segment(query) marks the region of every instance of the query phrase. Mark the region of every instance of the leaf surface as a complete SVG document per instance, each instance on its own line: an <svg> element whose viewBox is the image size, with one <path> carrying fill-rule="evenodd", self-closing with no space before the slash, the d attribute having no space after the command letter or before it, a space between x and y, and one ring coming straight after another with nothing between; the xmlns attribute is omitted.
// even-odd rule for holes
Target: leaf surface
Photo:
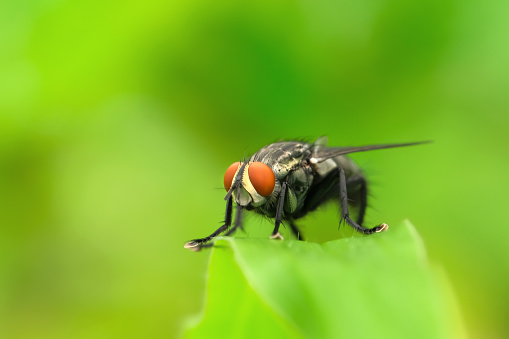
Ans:
<svg viewBox="0 0 509 339"><path fill-rule="evenodd" d="M450 287L443 274L428 263L422 240L410 222L406 221L385 232L369 236L345 238L321 244L289 240L275 241L266 239L222 238L216 242L212 255L209 272L208 298L202 321L197 327L187 332L189 338L219 337L223 338L258 337L295 338L463 338L463 329Z"/></svg>

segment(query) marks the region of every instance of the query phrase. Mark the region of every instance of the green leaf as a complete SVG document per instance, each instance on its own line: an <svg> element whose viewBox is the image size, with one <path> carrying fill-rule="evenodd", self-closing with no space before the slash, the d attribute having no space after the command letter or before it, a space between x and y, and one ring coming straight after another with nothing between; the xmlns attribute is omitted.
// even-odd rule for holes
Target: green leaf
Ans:
<svg viewBox="0 0 509 339"><path fill-rule="evenodd" d="M210 265L207 303L201 323L186 333L186 338L239 338L243 337L261 338L265 337L284 338L453 338L464 337L464 332L449 284L442 273L428 263L423 243L414 227L407 221L385 232L369 236L346 238L320 244L290 240L278 241L262 239L222 238L217 241L213 251Z"/></svg>

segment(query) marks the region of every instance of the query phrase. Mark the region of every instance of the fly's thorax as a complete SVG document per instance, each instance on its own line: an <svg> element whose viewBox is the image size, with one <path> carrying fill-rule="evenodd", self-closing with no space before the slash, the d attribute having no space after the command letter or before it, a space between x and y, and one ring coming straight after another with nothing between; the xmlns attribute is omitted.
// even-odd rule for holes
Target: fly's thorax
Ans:
<svg viewBox="0 0 509 339"><path fill-rule="evenodd" d="M298 167L289 174L287 180L288 185L287 189L287 193L284 204L284 211L289 214L293 214L303 206L306 196L312 184L314 177L311 168L303 165Z"/></svg>
<svg viewBox="0 0 509 339"><path fill-rule="evenodd" d="M279 142L268 145L261 149L250 158L250 161L259 161L268 165L273 171L278 180L282 180L287 176L289 172L293 170L300 165L305 156L309 153L310 145L302 142L290 141L292 142Z"/></svg>
<svg viewBox="0 0 509 339"><path fill-rule="evenodd" d="M313 164L312 165L314 169L315 173L316 173L320 176L323 177L327 176L330 172L337 169L338 165L333 159L327 159L325 161Z"/></svg>
<svg viewBox="0 0 509 339"><path fill-rule="evenodd" d="M349 158L345 156L339 156L337 157L331 158L321 162L312 164L312 166L316 174L323 178L332 172L337 171L338 167L342 168L345 171L346 177L357 175L362 175L362 172L355 162Z"/></svg>

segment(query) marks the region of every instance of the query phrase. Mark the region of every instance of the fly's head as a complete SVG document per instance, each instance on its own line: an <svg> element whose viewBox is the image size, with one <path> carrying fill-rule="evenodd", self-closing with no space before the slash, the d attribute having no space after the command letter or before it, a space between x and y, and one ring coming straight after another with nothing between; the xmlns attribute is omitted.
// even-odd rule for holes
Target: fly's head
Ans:
<svg viewBox="0 0 509 339"><path fill-rule="evenodd" d="M258 207L264 204L273 192L276 184L276 179L273 170L267 165L261 162L236 162L228 167L224 177L224 187L228 193L225 199L231 194L236 204L243 207Z"/></svg>

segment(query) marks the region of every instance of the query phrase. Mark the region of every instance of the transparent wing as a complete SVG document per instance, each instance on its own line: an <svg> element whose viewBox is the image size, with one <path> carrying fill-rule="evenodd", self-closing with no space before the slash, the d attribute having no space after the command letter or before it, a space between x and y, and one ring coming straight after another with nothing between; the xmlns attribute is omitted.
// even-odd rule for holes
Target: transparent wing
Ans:
<svg viewBox="0 0 509 339"><path fill-rule="evenodd" d="M328 138L325 136L321 136L312 144L311 149L312 154L319 154L325 151L326 150L326 146L328 142Z"/></svg>
<svg viewBox="0 0 509 339"><path fill-rule="evenodd" d="M327 139L326 137L320 137L313 145L312 150L311 163L319 163L331 158L352 153L391 148L409 146L427 143L432 142L430 141L408 143L392 144L370 145L365 146L343 147L326 147Z"/></svg>

